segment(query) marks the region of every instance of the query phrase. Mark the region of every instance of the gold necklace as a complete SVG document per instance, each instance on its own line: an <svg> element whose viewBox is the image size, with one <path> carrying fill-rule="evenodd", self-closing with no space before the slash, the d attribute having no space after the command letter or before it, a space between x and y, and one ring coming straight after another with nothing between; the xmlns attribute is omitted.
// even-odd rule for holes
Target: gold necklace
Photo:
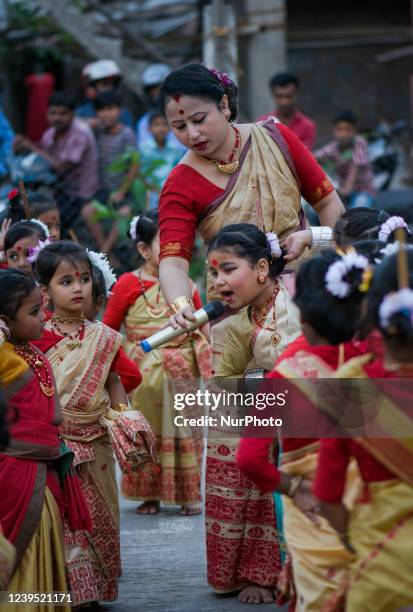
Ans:
<svg viewBox="0 0 413 612"><path fill-rule="evenodd" d="M51 319L52 333L54 333L54 326L58 333L65 338L65 343L66 347L70 350L74 350L82 347L82 342L81 337L85 330L85 318L83 312L79 320L80 324L78 329L71 333L66 332L62 330L59 326L57 322L57 317L60 315L53 315ZM70 317L66 318L70 320Z"/></svg>
<svg viewBox="0 0 413 612"><path fill-rule="evenodd" d="M36 350L32 348L27 341L23 341L19 342L14 342L14 351L26 361L33 370L38 379L41 391L47 397L52 397L55 392L53 378L49 370L46 358Z"/></svg>
<svg viewBox="0 0 413 612"><path fill-rule="evenodd" d="M241 148L242 140L242 136L238 129L234 125L232 127L236 134L234 147L229 158L227 162L221 160L217 160L203 156L201 156L204 160L216 166L219 171L225 174L234 174L239 168L239 158L235 160L234 159L237 150Z"/></svg>
<svg viewBox="0 0 413 612"><path fill-rule="evenodd" d="M142 295L148 310L154 319L160 318L166 315L167 309L159 307L160 297L160 290L161 288L158 282L158 288L155 300L155 304L159 306L153 306L149 301L146 295L146 290L143 281L141 277L141 270L139 270L137 274L138 279L141 287Z"/></svg>
<svg viewBox="0 0 413 612"><path fill-rule="evenodd" d="M80 323L84 321L84 315L82 312L80 315L71 317L67 317L53 313L52 318L53 322L64 324L69 324Z"/></svg>
<svg viewBox="0 0 413 612"><path fill-rule="evenodd" d="M271 343L276 346L281 342L281 336L277 330L276 316L275 311L275 302L281 286L277 283L274 291L268 300L264 304L257 306L253 306L251 310L251 317L254 323L259 327L264 330L272 332L270 338ZM263 326L268 315L269 310L268 307L273 303L272 322L272 327Z"/></svg>

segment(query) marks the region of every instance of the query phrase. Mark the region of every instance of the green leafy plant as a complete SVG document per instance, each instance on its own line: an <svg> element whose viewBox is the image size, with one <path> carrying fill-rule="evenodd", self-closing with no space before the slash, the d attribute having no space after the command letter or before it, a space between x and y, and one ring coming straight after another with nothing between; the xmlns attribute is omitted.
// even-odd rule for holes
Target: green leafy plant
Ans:
<svg viewBox="0 0 413 612"><path fill-rule="evenodd" d="M119 174L126 177L132 166L137 166L137 175L133 182L129 191L129 195L132 201L131 206L135 215L145 211L147 207L148 196L148 192L153 191L160 191L161 187L155 175L156 170L167 162L162 159L156 159L149 161L143 161L139 152L134 150L120 154L108 167L108 172L115 174ZM103 222L107 225L116 223L118 227L120 240L126 236L130 220L118 212L110 202L105 203L95 200L92 203L95 209L95 213L94 217L97 222Z"/></svg>
<svg viewBox="0 0 413 612"><path fill-rule="evenodd" d="M154 159L149 161L143 160L139 152L134 150L123 153L116 158L108 168L109 172L126 176L134 164L138 167L138 171L130 189L130 193L136 212L143 212L147 204L147 193L150 191L160 191L161 187L155 174L156 170L165 165L167 163L162 159Z"/></svg>
<svg viewBox="0 0 413 612"><path fill-rule="evenodd" d="M119 238L124 238L127 234L129 226L129 220L125 216L121 214L110 204L104 204L96 199L92 201L92 204L95 209L94 219L98 222L102 221L108 223L116 223L119 233Z"/></svg>

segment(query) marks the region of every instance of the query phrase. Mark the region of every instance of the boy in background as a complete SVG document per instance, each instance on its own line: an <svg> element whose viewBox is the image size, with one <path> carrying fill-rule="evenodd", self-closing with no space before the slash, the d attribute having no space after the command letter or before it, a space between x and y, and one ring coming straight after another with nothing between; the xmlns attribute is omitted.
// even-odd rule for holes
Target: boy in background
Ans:
<svg viewBox="0 0 413 612"><path fill-rule="evenodd" d="M127 217L131 215L131 209L127 202L127 196L137 173L138 168L137 164L132 164L127 175L110 171L110 166L119 156L135 149L135 139L133 130L120 122L121 102L119 94L113 90L99 93L94 101L97 117L99 121L99 127L95 130L98 155L98 169L100 188L97 199L105 202L110 202L117 209L119 213ZM110 253L118 237L118 229L115 224L106 238L102 228L94 219L95 209L91 203L83 208L82 213L89 230L102 252Z"/></svg>
<svg viewBox="0 0 413 612"><path fill-rule="evenodd" d="M157 208L158 204L159 194L169 174L181 159L183 152L168 137L170 129L164 116L159 111L153 111L148 118L148 129L151 137L146 139L142 143L139 149L143 170L153 161L161 159L164 163L154 170L152 174L158 186L158 190L150 192L150 208Z"/></svg>
<svg viewBox="0 0 413 612"><path fill-rule="evenodd" d="M314 152L314 156L332 178L338 181L337 190L349 208L364 206L371 207L374 201L375 190L373 182L373 174L369 158L367 141L358 133L357 119L351 111L345 111L337 115L333 123L333 129L334 139L323 147Z"/></svg>

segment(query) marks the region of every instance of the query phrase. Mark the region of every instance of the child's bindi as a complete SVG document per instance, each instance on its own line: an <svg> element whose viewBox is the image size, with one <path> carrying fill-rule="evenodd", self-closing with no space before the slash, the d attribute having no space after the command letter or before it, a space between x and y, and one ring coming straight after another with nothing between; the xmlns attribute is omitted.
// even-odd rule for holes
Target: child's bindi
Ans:
<svg viewBox="0 0 413 612"><path fill-rule="evenodd" d="M76 278L77 277L81 276L80 275L80 274L77 270L75 273Z"/></svg>
<svg viewBox="0 0 413 612"><path fill-rule="evenodd" d="M17 251L21 251L22 249L22 247L21 246L17 246L16 249Z"/></svg>
<svg viewBox="0 0 413 612"><path fill-rule="evenodd" d="M218 261L216 259L212 259L212 261L211 262L214 267L217 267L218 265Z"/></svg>

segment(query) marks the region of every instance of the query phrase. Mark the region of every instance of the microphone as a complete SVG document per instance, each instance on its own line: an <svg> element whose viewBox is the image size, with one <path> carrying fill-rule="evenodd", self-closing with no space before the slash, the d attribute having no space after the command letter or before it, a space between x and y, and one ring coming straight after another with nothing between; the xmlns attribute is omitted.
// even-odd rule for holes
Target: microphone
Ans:
<svg viewBox="0 0 413 612"><path fill-rule="evenodd" d="M194 330L211 320L218 318L224 313L225 307L220 301L216 300L207 304L202 308L194 312L193 314L195 321L188 329L184 329L181 327L175 329L170 325L154 334L146 339L141 341L140 345L144 352L147 353L157 348L173 338Z"/></svg>

